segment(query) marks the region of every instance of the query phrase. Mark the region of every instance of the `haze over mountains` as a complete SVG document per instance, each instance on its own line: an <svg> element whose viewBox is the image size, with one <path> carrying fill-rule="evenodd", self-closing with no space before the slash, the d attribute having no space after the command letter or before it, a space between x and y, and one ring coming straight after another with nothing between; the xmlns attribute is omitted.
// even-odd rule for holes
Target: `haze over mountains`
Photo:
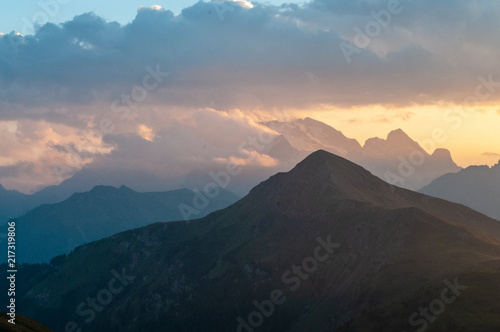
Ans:
<svg viewBox="0 0 500 332"><path fill-rule="evenodd" d="M407 189L417 190L428 184L441 175L458 172L461 168L455 164L449 151L445 149L437 149L431 154L427 153L420 145L400 129L395 130L389 133L385 140L377 137L368 139L362 147L355 139L348 138L339 131L321 122L308 118L283 123L276 121L267 122L266 125L273 130L278 130L287 142L296 150L295 158L300 159L318 149L322 149L346 158L364 167L383 180Z"/></svg>
<svg viewBox="0 0 500 332"><path fill-rule="evenodd" d="M279 133L270 143L257 146L256 151L271 158L276 161L276 165L261 167L253 165L246 165L243 171L237 176L232 177L226 189L243 196L254 186L264 179L277 172L290 170L296 163L315 150L322 149L337 154L363 166L379 177L396 185L414 190L419 189L441 175L457 172L461 169L454 163L448 150L438 148L431 156L400 129L389 133L387 139L374 138L367 140L363 147L354 139L348 138L332 127L310 118L306 118L285 122L272 121L264 124ZM29 196L15 191L8 191L0 186L0 223L19 216L40 205L61 202L77 192L86 192L99 185L119 187L123 185L140 192L165 191L178 189L184 187L201 190L208 183L214 180L209 174L219 172L217 168L205 168L201 166L188 172L184 179L161 178L146 169L138 169L130 170L94 166L86 167L58 185L47 187Z"/></svg>
<svg viewBox="0 0 500 332"><path fill-rule="evenodd" d="M470 166L462 170L455 174L446 174L436 179L430 184L419 191L422 193L466 205L491 217L500 220L500 161L492 167L485 166Z"/></svg>
<svg viewBox="0 0 500 332"><path fill-rule="evenodd" d="M464 206L396 187L386 183L352 162L324 151L316 151L287 173L279 173L258 185L245 197L229 207L189 223L181 222L158 223L122 233L79 247L67 257L60 257L49 266L24 267L30 275L18 297L23 313L58 331L65 331L69 326L94 331L155 331L160 329L178 331L406 331L426 328L430 331L498 331L500 324L497 302L490 300L500 297L500 223ZM447 301L439 312L433 309L424 316L418 308L427 308L444 293Z"/></svg>
<svg viewBox="0 0 500 332"><path fill-rule="evenodd" d="M56 256L68 253L79 245L100 239L127 230L147 225L155 222L180 220L203 217L211 212L224 208L237 201L240 197L221 188L217 191L217 195L208 195L202 192L196 193L187 189L164 192L139 193L124 186L117 189L109 186L98 186L88 192L74 194L68 199L59 203L42 205L15 219L17 227L17 255L16 260L20 263L46 263ZM179 207L182 203L184 210Z"/></svg>

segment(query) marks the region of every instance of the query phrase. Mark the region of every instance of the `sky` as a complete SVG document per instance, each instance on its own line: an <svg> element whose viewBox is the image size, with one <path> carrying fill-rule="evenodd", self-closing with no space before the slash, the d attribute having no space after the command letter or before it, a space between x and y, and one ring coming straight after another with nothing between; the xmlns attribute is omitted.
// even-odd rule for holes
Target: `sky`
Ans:
<svg viewBox="0 0 500 332"><path fill-rule="evenodd" d="M33 33L34 23L43 24L48 22L57 23L62 23L71 20L76 16L88 12L92 12L108 21L116 21L122 24L130 23L136 17L136 9L140 7L150 7L155 5L159 5L163 8L170 10L175 14L179 14L183 9L194 4L199 1L193 0L142 1L132 0L124 0L113 3L109 1L93 0L43 0L39 1L33 0L20 1L16 0L4 0L2 3L5 9L0 12L0 32L6 33L14 31L26 34L26 32ZM278 5L284 2L280 0L265 0L260 3ZM304 1L288 1L287 2L300 4Z"/></svg>
<svg viewBox="0 0 500 332"><path fill-rule="evenodd" d="M86 167L120 168L129 167L147 170L155 174L167 173L173 178L185 176L186 171L238 158L237 147L246 137L268 130L258 123L268 120L285 120L308 116L327 123L363 144L370 137L385 137L391 130L401 128L418 142L432 140L437 129L446 135L434 146L448 148L457 164L464 167L474 164L496 164L500 158L500 43L500 3L495 0L474 1L470 0L318 0L282 3L278 1L252 2L245 0L220 3L177 1L122 1L112 4L102 1L49 0L45 1L6 1L0 14L0 183L7 188L28 192L59 182ZM254 166L265 167L274 163L263 154L253 159Z"/></svg>

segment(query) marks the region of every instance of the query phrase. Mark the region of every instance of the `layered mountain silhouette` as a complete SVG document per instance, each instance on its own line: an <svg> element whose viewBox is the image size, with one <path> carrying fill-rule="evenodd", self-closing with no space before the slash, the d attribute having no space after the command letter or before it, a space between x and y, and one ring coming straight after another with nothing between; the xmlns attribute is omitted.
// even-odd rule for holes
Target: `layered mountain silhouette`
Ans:
<svg viewBox="0 0 500 332"><path fill-rule="evenodd" d="M280 161L280 166L267 168L246 168L245 172L231 179L228 189L240 195L244 195L260 181L279 171L289 170L301 160L314 151L321 149L336 154L363 166L377 176L386 181L408 189L417 190L428 184L433 180L445 174L458 172L460 168L453 162L450 152L444 149L436 149L432 155L428 153L400 129L390 132L387 139L371 138L362 147L356 140L347 137L339 131L319 121L308 118L284 122L272 121L263 124L280 133L276 138L259 152ZM165 191L175 188L195 186L203 188L206 183L214 181L208 174L212 169L202 169L191 170L185 179L160 179L144 170L109 169L104 167L85 167L70 178L57 185L47 187L31 195L27 195L13 190L6 190L0 184L0 225L12 218L18 217L43 204L53 204L67 199L75 193L86 192L98 185L102 185L118 187L124 185L140 192Z"/></svg>
<svg viewBox="0 0 500 332"><path fill-rule="evenodd" d="M35 207L28 204L29 196L14 190L7 190L0 184L0 224L4 223L9 219L20 215L28 211L30 208Z"/></svg>
<svg viewBox="0 0 500 332"><path fill-rule="evenodd" d="M98 186L88 192L74 194L68 199L59 203L43 205L16 219L17 239L17 261L23 263L39 263L48 262L55 256L68 253L77 246L86 243L110 236L116 233L150 224L154 222L180 220L186 217L200 218L214 211L228 206L238 200L238 196L219 187L217 194L208 196L202 192L196 193L187 189L163 192L140 193L123 186L117 189L109 186ZM185 208L178 208L182 204Z"/></svg>
<svg viewBox="0 0 500 332"><path fill-rule="evenodd" d="M252 189L248 195L229 207L189 223L181 222L158 223L122 233L77 248L69 255L56 258L49 266L26 267L25 291L18 296L22 313L58 331L65 331L69 326L94 331L394 331L499 331L500 322L496 300L500 295L500 223L467 207L390 185L354 163L325 151L316 151L289 172L276 174Z"/></svg>
<svg viewBox="0 0 500 332"><path fill-rule="evenodd" d="M492 167L485 166L470 166L455 174L446 174L436 179L430 184L420 190L422 193L467 205L495 219L500 219L500 206L499 202L500 192L500 162Z"/></svg>
<svg viewBox="0 0 500 332"><path fill-rule="evenodd" d="M142 192L167 191L166 187L175 188L181 187L180 185L171 182L167 183L165 180L161 180L153 175L140 171L108 169L104 168L84 168L72 177L63 181L59 184L46 187L30 195L24 194L14 190L7 190L0 184L0 224L5 223L12 218L18 217L43 204L51 204L61 202L69 198L75 193L80 193L89 191L96 186L103 185L118 187L125 185L131 186L136 190Z"/></svg>
<svg viewBox="0 0 500 332"><path fill-rule="evenodd" d="M428 184L433 180L445 174L458 172L460 168L454 162L449 151L445 149L437 149L431 154L427 153L418 143L410 138L403 130L399 129L390 132L386 139L374 138L368 139L362 147L355 139L348 138L339 131L319 121L309 118L285 122L271 121L264 124L270 128L278 131L289 144L296 150L294 154L287 152L290 157L297 161L313 151L320 149L336 154L363 166L377 176L386 181L408 189L417 190ZM282 146L287 145L283 141Z"/></svg>

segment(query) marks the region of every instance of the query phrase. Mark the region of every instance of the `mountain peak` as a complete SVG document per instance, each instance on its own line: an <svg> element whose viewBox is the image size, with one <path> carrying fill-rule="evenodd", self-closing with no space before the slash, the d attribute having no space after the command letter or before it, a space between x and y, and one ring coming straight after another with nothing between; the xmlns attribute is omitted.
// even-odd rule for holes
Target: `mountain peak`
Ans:
<svg viewBox="0 0 500 332"><path fill-rule="evenodd" d="M441 148L437 148L432 154L432 156L441 157L451 158L451 154L449 150L447 149Z"/></svg>
<svg viewBox="0 0 500 332"><path fill-rule="evenodd" d="M313 152L288 173L279 173L255 188L251 192L256 199L264 199L268 201L279 201L290 209L294 210L309 204L316 204L322 201L326 202L330 199L345 199L372 202L378 201L380 196L391 196L394 188L362 167L342 157L323 150Z"/></svg>
<svg viewBox="0 0 500 332"><path fill-rule="evenodd" d="M408 140L413 141L402 129L398 128L399 129L394 130L389 133L387 137L387 141L393 141L393 140L397 141Z"/></svg>
<svg viewBox="0 0 500 332"><path fill-rule="evenodd" d="M338 166L350 164L354 166L358 167L362 169L361 167L351 162L346 159L331 153L321 149L312 153L308 156L301 162L297 166L296 168L301 169L308 171L314 171L314 168L320 166Z"/></svg>
<svg viewBox="0 0 500 332"><path fill-rule="evenodd" d="M117 189L120 191L126 192L135 191L130 188L124 185L122 185Z"/></svg>
<svg viewBox="0 0 500 332"><path fill-rule="evenodd" d="M115 186L102 185L98 185L94 187L87 193L94 195L101 195L120 194L131 193L135 192L135 191L123 185L118 188L114 187Z"/></svg>
<svg viewBox="0 0 500 332"><path fill-rule="evenodd" d="M318 184L322 184L324 179L320 179L320 177L327 176L328 179L337 183L352 184L362 179L372 179L378 182L385 184L385 183L374 176L368 171L362 167L344 158L326 151L324 150L319 150L312 153L296 166L291 172L297 172L299 177L312 179L315 178L319 180ZM296 178L294 175L292 178Z"/></svg>
<svg viewBox="0 0 500 332"><path fill-rule="evenodd" d="M112 186L102 185L98 185L96 186L89 191L92 192L103 192L114 191L118 190L116 188Z"/></svg>
<svg viewBox="0 0 500 332"><path fill-rule="evenodd" d="M329 129L334 129L335 131L339 131L334 128L330 126L323 122L313 119L309 117L307 117L302 120L302 121L307 124L309 125L325 127L329 127Z"/></svg>

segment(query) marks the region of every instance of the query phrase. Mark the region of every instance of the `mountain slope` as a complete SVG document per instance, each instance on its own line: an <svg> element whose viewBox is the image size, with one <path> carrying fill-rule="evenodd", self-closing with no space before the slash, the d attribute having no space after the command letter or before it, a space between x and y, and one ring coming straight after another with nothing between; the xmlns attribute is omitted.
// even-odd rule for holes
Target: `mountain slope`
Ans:
<svg viewBox="0 0 500 332"><path fill-rule="evenodd" d="M498 203L498 197L500 197L500 161L491 168L487 166L471 166L466 168L455 174L447 174L440 177L435 180L430 184L419 191L423 193L432 196L438 197L466 205L491 217L496 219L500 219L500 206Z"/></svg>
<svg viewBox="0 0 500 332"><path fill-rule="evenodd" d="M64 331L67 322L74 322L81 328L96 331L152 331L156 330L197 331L393 331L415 330L409 323L409 316L421 306L434 300L445 286L443 280L466 287L455 287L462 292L429 327L428 331L497 331L500 327L496 300L500 295L500 227L498 222L466 207L389 185L362 168L342 158L323 151L316 151L287 173L279 173L256 187L244 198L227 208L190 223L178 222L160 223L122 233L78 248L69 256L60 258L35 278L24 296L20 296L24 313L59 331ZM93 308L93 298L102 299L99 305ZM122 287L117 287L116 280L120 280Z"/></svg>
<svg viewBox="0 0 500 332"><path fill-rule="evenodd" d="M187 189L166 192L138 193L124 186L117 189L113 187L99 186L88 192L75 194L65 201L54 204L41 206L16 219L18 244L17 251L17 261L25 263L36 263L47 262L55 256L67 253L78 245L97 240L130 229L146 225L154 222L178 220L185 218L178 206L183 203L194 213L185 215L200 217L204 216L211 212L228 206L236 201L239 197L221 188L217 196L209 199L204 196L199 196Z"/></svg>

